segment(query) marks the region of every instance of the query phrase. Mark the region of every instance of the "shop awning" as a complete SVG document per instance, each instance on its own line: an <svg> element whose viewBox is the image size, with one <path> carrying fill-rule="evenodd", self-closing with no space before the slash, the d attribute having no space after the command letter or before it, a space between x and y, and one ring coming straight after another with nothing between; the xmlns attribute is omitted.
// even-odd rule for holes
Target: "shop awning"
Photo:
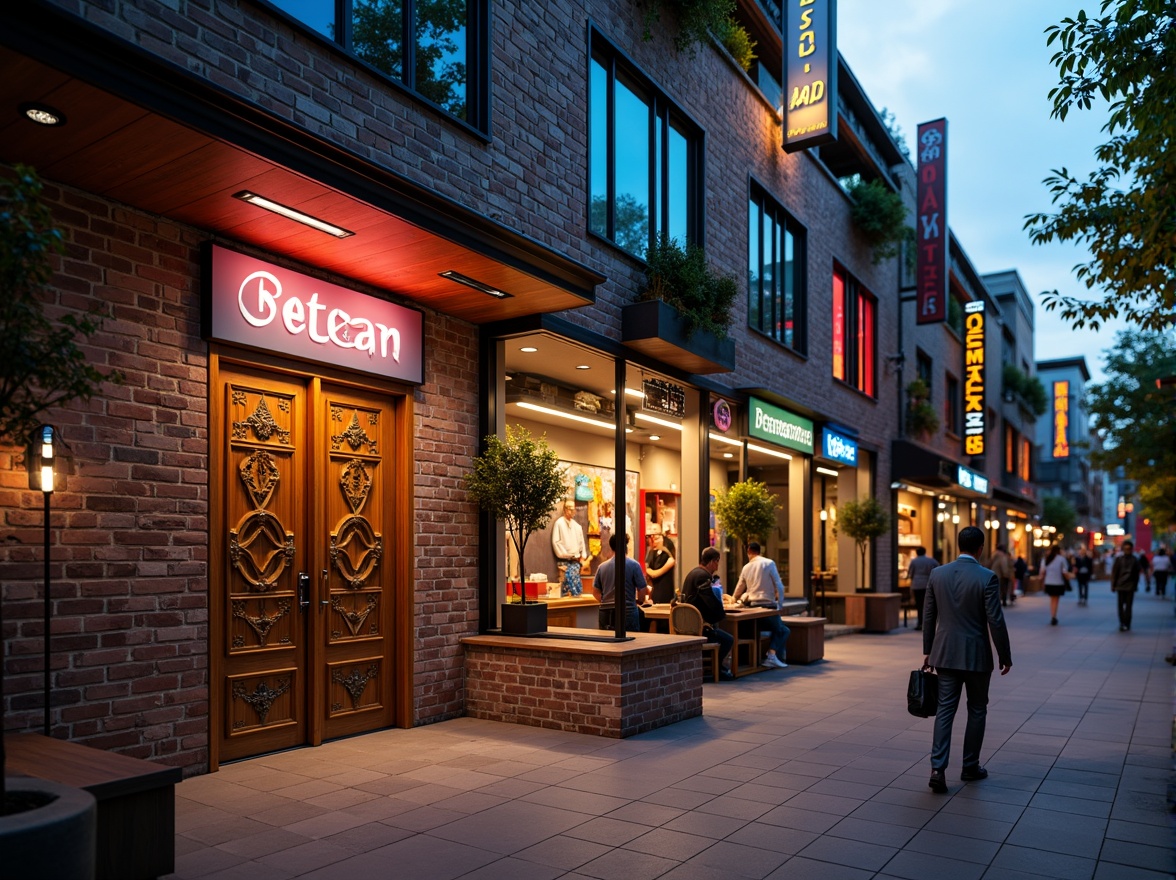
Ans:
<svg viewBox="0 0 1176 880"><path fill-rule="evenodd" d="M913 483L922 487L964 497L989 498L993 493L991 481L983 474L967 466L907 440L895 440L892 446L892 481Z"/></svg>

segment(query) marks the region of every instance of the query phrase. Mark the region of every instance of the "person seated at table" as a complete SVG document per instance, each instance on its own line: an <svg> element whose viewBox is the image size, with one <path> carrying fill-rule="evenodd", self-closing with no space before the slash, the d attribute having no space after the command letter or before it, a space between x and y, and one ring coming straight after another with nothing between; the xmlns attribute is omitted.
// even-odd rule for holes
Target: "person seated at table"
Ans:
<svg viewBox="0 0 1176 880"><path fill-rule="evenodd" d="M715 625L727 615L722 604L711 587L713 575L717 572L721 555L718 550L712 547L707 547L702 551L700 565L688 573L683 580L681 589L682 601L697 608L706 624L704 634L709 642L718 643L719 649L720 679L725 680L733 680L734 676L726 667L726 661L732 649L734 641L733 635Z"/></svg>
<svg viewBox="0 0 1176 880"><path fill-rule="evenodd" d="M605 630L614 630L613 614L615 607L616 558L617 534L611 534L607 543L615 554L599 566L595 575L594 585L600 589L599 628ZM622 589L625 600L625 631L631 633L641 630L640 623L639 597L645 590L645 580L641 564L630 556L626 554L624 564L624 575ZM625 539L627 549L630 542L628 534Z"/></svg>
<svg viewBox="0 0 1176 880"><path fill-rule="evenodd" d="M774 561L762 555L760 543L752 541L747 546L749 560L742 570L734 594L734 600L753 607L781 609L785 598L785 589ZM769 668L787 668L784 658L790 630L779 616L775 615L749 622L754 627L764 626L771 632L771 641L762 665Z"/></svg>

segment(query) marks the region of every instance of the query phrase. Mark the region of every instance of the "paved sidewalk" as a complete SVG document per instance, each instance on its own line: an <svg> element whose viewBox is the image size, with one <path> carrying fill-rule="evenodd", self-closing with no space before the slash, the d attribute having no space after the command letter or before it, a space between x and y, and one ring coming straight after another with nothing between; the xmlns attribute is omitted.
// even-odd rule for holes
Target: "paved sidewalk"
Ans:
<svg viewBox="0 0 1176 880"><path fill-rule="evenodd" d="M387 731L225 766L219 773L189 779L177 787L177 878L240 878L544 880L560 878L705 880L709 878L983 880L1162 880L1176 872L1167 788L1172 775L1173 668L1163 660L1173 649L1173 601L1138 594L1133 631L1120 634L1107 581L1098 581L1087 609L1065 596L1058 627L1051 627L1045 597L1021 598L1008 611L1015 667L1007 677L994 676L983 762L992 776L979 784L958 781L963 712L957 718L947 796L927 789L932 722L905 712L905 680L921 658L921 634L901 628L887 635L856 635L828 642L826 662L705 686L704 716L622 742L463 718L413 730Z"/></svg>

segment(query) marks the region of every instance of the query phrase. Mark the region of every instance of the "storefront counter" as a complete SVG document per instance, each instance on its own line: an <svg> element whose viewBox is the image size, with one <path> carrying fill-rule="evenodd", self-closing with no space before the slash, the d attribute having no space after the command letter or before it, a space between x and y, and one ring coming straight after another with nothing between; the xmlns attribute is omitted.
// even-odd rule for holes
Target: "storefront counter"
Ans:
<svg viewBox="0 0 1176 880"><path fill-rule="evenodd" d="M564 597L543 599L548 608L548 627L568 627L592 629L598 629L600 601L586 592L581 597Z"/></svg>
<svg viewBox="0 0 1176 880"><path fill-rule="evenodd" d="M706 641L701 637L634 633L630 641L608 641L491 635L471 636L461 639L465 652L465 713L472 717L617 738L631 736L702 714L703 676L701 647ZM583 635L583 630L549 626L549 634Z"/></svg>

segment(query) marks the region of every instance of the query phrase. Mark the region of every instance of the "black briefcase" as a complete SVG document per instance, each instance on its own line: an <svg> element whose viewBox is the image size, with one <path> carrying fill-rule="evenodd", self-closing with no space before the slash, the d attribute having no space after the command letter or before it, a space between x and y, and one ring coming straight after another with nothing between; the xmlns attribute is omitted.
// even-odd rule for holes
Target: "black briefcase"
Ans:
<svg viewBox="0 0 1176 880"><path fill-rule="evenodd" d="M907 693L908 712L913 716L926 718L936 715L938 704L938 676L929 667L913 670L910 675Z"/></svg>

